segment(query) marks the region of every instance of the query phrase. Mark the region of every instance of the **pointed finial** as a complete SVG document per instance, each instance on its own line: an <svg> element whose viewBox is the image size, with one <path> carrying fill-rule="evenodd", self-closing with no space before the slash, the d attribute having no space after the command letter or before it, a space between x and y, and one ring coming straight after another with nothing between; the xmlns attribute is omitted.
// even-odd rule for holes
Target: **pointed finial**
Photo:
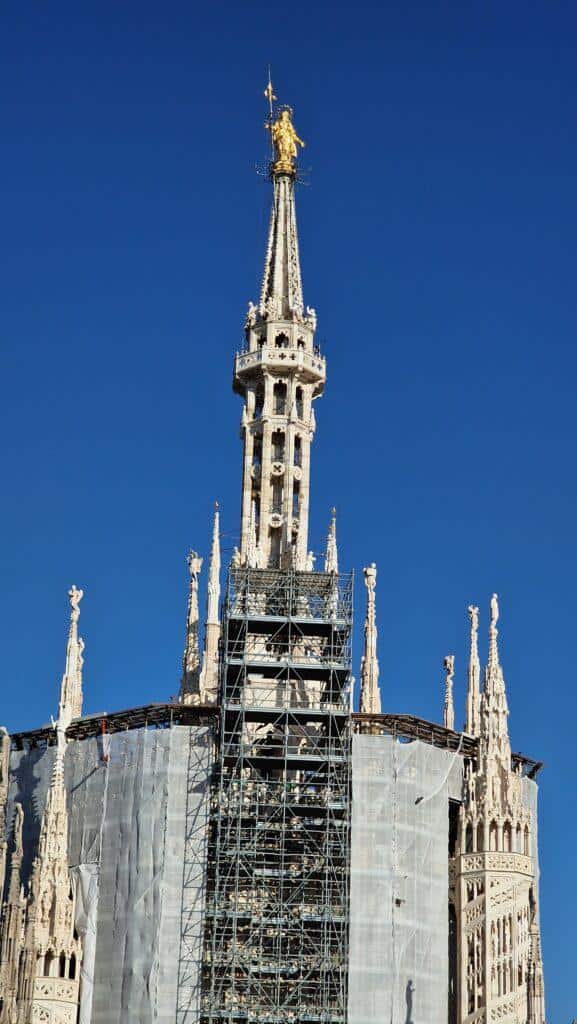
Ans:
<svg viewBox="0 0 577 1024"><path fill-rule="evenodd" d="M211 550L209 566L207 593L207 606L202 667L200 675L200 699L202 703L216 702L218 690L218 673L220 629L219 609L220 589L220 569L221 565L220 550L220 523L219 504L215 501Z"/></svg>
<svg viewBox="0 0 577 1024"><path fill-rule="evenodd" d="M490 603L489 649L488 664L489 668L497 666L499 663L498 640L498 633L497 624L499 617L498 595L494 593L491 598Z"/></svg>
<svg viewBox="0 0 577 1024"><path fill-rule="evenodd" d="M78 634L78 623L80 615L80 603L84 595L84 591L73 584L68 593L70 608L70 618L66 652L65 668L60 687L59 714L59 719L65 731L72 719L82 716L83 693L82 686L82 673L84 661L83 654L85 647L84 641Z"/></svg>
<svg viewBox="0 0 577 1024"><path fill-rule="evenodd" d="M80 612L79 605L84 595L84 591L77 588L74 583L68 592L68 593L71 610L71 625L77 623L79 618Z"/></svg>
<svg viewBox="0 0 577 1024"><path fill-rule="evenodd" d="M470 626L470 646L468 672L468 685L465 730L469 735L479 736L480 726L479 712L480 704L480 664L478 650L479 607L470 604L468 611Z"/></svg>
<svg viewBox="0 0 577 1024"><path fill-rule="evenodd" d="M331 517L327 539L325 558L325 564L324 571L327 573L338 573L338 554L336 534L336 509L333 507L331 511Z"/></svg>
<svg viewBox="0 0 577 1024"><path fill-rule="evenodd" d="M198 682L200 663L198 633L199 612L198 601L199 576L202 568L203 560L195 551L190 550L187 556L187 564L190 578L189 589L185 646L183 657L183 670L180 689L180 699L182 703L191 703L198 695Z"/></svg>
<svg viewBox="0 0 577 1024"><path fill-rule="evenodd" d="M444 667L446 675L445 680L444 717L444 725L446 729L454 730L455 718L454 710L453 691L454 667L455 659L454 655L447 655L444 660Z"/></svg>
<svg viewBox="0 0 577 1024"><path fill-rule="evenodd" d="M381 714L381 698L378 684L379 674L379 665L377 655L377 638L375 596L377 571L376 564L372 563L363 570L367 595L367 607L364 634L364 650L361 662L361 678L360 709L361 713L370 714Z"/></svg>

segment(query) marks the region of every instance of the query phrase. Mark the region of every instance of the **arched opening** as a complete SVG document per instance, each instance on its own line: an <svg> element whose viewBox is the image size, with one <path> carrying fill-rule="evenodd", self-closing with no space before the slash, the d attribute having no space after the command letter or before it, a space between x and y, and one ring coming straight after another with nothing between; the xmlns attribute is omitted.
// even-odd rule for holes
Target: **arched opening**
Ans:
<svg viewBox="0 0 577 1024"><path fill-rule="evenodd" d="M300 467L302 466L302 441L301 437L297 435L294 441L294 465Z"/></svg>
<svg viewBox="0 0 577 1024"><path fill-rule="evenodd" d="M253 465L259 467L261 466L262 462L262 435L258 434L254 436L253 447Z"/></svg>
<svg viewBox="0 0 577 1024"><path fill-rule="evenodd" d="M280 565L281 539L281 533L280 529L272 529L270 535L271 541L270 556L271 566L277 569Z"/></svg>
<svg viewBox="0 0 577 1024"><path fill-rule="evenodd" d="M490 839L489 846L491 851L497 851L498 847L498 832L496 820L492 820L490 825L490 829L489 838Z"/></svg>
<svg viewBox="0 0 577 1024"><path fill-rule="evenodd" d="M298 338L297 343L297 348L300 349L305 349L305 342L303 338Z"/></svg>
<svg viewBox="0 0 577 1024"><path fill-rule="evenodd" d="M280 349L284 349L289 347L289 340L288 336L284 333L279 333L275 338L275 348Z"/></svg>
<svg viewBox="0 0 577 1024"><path fill-rule="evenodd" d="M273 514L282 514L282 506L283 490L282 481L277 478L273 479L272 492L272 508L271 510Z"/></svg>
<svg viewBox="0 0 577 1024"><path fill-rule="evenodd" d="M295 394L296 409L297 413L297 417L301 420L303 419L304 410L303 391L302 387L297 386Z"/></svg>
<svg viewBox="0 0 577 1024"><path fill-rule="evenodd" d="M69 978L73 981L76 977L76 958L73 953L70 959L69 972Z"/></svg>
<svg viewBox="0 0 577 1024"><path fill-rule="evenodd" d="M512 829L510 821L506 821L503 828L503 851L509 853L512 849Z"/></svg>
<svg viewBox="0 0 577 1024"><path fill-rule="evenodd" d="M281 381L277 381L274 385L273 391L274 399L274 411L275 415L286 415L286 409L287 385Z"/></svg>
<svg viewBox="0 0 577 1024"><path fill-rule="evenodd" d="M278 430L273 432L271 440L272 440L272 453L273 461L284 461L285 455L285 436L283 431Z"/></svg>
<svg viewBox="0 0 577 1024"><path fill-rule="evenodd" d="M522 830L521 825L522 824L518 823L516 829L516 841L515 848L517 853L522 853L523 846L522 841Z"/></svg>
<svg viewBox="0 0 577 1024"><path fill-rule="evenodd" d="M466 827L465 844L465 853L473 853L473 827L471 823L468 823Z"/></svg>
<svg viewBox="0 0 577 1024"><path fill-rule="evenodd" d="M52 977L53 966L55 958L53 952L50 951L46 953L44 960L44 977Z"/></svg>
<svg viewBox="0 0 577 1024"><path fill-rule="evenodd" d="M292 507L292 514L294 518L298 517L299 513L300 499L300 485L299 481L294 481L293 484Z"/></svg>
<svg viewBox="0 0 577 1024"><path fill-rule="evenodd" d="M266 341L266 340L265 336L261 335L257 338L258 349L263 349L265 345Z"/></svg>
<svg viewBox="0 0 577 1024"><path fill-rule="evenodd" d="M482 852L484 849L484 830L483 823L479 822L477 826L477 839L476 846L477 852Z"/></svg>
<svg viewBox="0 0 577 1024"><path fill-rule="evenodd" d="M62 953L59 959L59 978L66 978L66 957L64 953Z"/></svg>
<svg viewBox="0 0 577 1024"><path fill-rule="evenodd" d="M526 856L530 856L530 839L529 828L526 824L524 831L524 853Z"/></svg>
<svg viewBox="0 0 577 1024"><path fill-rule="evenodd" d="M264 388L260 386L255 389L255 396L254 417L255 419L260 417L262 413L264 405Z"/></svg>

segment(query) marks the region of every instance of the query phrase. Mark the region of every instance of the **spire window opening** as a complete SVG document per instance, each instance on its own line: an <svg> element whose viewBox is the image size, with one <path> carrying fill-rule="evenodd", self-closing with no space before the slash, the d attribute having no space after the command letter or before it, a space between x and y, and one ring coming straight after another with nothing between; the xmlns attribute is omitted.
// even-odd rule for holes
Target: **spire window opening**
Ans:
<svg viewBox="0 0 577 1024"><path fill-rule="evenodd" d="M473 826L469 823L466 828L465 845L465 853L473 853Z"/></svg>
<svg viewBox="0 0 577 1024"><path fill-rule="evenodd" d="M69 971L69 976L70 980L75 980L76 976L76 958L73 953L70 960Z"/></svg>
<svg viewBox="0 0 577 1024"><path fill-rule="evenodd" d="M477 839L476 848L477 852L482 852L484 849L484 830L482 822L479 822L477 828Z"/></svg>
<svg viewBox="0 0 577 1024"><path fill-rule="evenodd" d="M49 952L45 954L44 963L44 977L51 977L53 970L53 965L55 958L53 952Z"/></svg>
<svg viewBox="0 0 577 1024"><path fill-rule="evenodd" d="M277 381L274 386L273 392L274 396L274 411L276 415L286 415L287 387L286 383L281 381Z"/></svg>
<svg viewBox="0 0 577 1024"><path fill-rule="evenodd" d="M304 411L303 390L299 385L296 389L295 398L297 417L302 420Z"/></svg>
<svg viewBox="0 0 577 1024"><path fill-rule="evenodd" d="M498 848L498 831L497 824L495 820L493 820L490 825L490 834L489 836L490 840L489 845L491 851L496 852Z"/></svg>
<svg viewBox="0 0 577 1024"><path fill-rule="evenodd" d="M262 414L263 409L264 405L264 388L260 386L255 389L254 419L260 418Z"/></svg>
<svg viewBox="0 0 577 1024"><path fill-rule="evenodd" d="M297 435L294 441L294 465L298 467L302 467L302 441L301 437Z"/></svg>
<svg viewBox="0 0 577 1024"><path fill-rule="evenodd" d="M255 466L260 467L262 463L262 435L255 435L253 445L253 453L252 464Z"/></svg>
<svg viewBox="0 0 577 1024"><path fill-rule="evenodd" d="M271 510L273 514L281 514L283 506L283 489L281 481L275 480L272 489L272 508Z"/></svg>
<svg viewBox="0 0 577 1024"><path fill-rule="evenodd" d="M530 856L530 842L529 827L525 825L524 836L524 852L525 856Z"/></svg>
<svg viewBox="0 0 577 1024"><path fill-rule="evenodd" d="M284 461L285 455L285 434L281 431L275 431L272 435L272 451L273 461Z"/></svg>
<svg viewBox="0 0 577 1024"><path fill-rule="evenodd" d="M298 338L297 343L297 348L303 350L305 349L305 342L303 338Z"/></svg>
<svg viewBox="0 0 577 1024"><path fill-rule="evenodd" d="M294 481L293 485L292 506L292 513L293 517L298 517L299 513L300 501L300 484L298 481Z"/></svg>
<svg viewBox="0 0 577 1024"><path fill-rule="evenodd" d="M65 954L62 954L59 959L59 978L66 978L66 958Z"/></svg>
<svg viewBox="0 0 577 1024"><path fill-rule="evenodd" d="M270 534L270 566L273 568L280 568L281 541L281 530L272 528Z"/></svg>
<svg viewBox="0 0 577 1024"><path fill-rule="evenodd" d="M508 853L512 851L512 831L510 822L505 822L503 830L503 851Z"/></svg>
<svg viewBox="0 0 577 1024"><path fill-rule="evenodd" d="M289 340L288 336L284 333L279 333L275 338L275 348L280 349L285 349L289 347Z"/></svg>

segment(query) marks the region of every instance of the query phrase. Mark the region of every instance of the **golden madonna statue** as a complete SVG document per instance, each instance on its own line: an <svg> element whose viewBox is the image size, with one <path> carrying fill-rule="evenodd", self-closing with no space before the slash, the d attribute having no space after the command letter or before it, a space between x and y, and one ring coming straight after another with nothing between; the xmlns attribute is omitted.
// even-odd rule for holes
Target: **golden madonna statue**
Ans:
<svg viewBox="0 0 577 1024"><path fill-rule="evenodd" d="M279 174L293 174L295 170L295 161L298 154L297 146L304 147L305 143L298 137L292 122L292 113L290 109L285 107L276 120L266 126L270 130L274 151L275 159L273 163L273 172Z"/></svg>

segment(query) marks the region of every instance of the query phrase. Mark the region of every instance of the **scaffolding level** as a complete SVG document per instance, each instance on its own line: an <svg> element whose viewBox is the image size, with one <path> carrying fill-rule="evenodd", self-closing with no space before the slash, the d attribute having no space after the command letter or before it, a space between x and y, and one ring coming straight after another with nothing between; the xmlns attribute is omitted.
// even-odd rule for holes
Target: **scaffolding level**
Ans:
<svg viewBox="0 0 577 1024"><path fill-rule="evenodd" d="M271 1022L302 1021L345 1022L347 998L350 793L350 712L352 596L352 575L244 569L230 571L224 610L220 732L213 779L208 861L206 918L201 1019Z"/></svg>

